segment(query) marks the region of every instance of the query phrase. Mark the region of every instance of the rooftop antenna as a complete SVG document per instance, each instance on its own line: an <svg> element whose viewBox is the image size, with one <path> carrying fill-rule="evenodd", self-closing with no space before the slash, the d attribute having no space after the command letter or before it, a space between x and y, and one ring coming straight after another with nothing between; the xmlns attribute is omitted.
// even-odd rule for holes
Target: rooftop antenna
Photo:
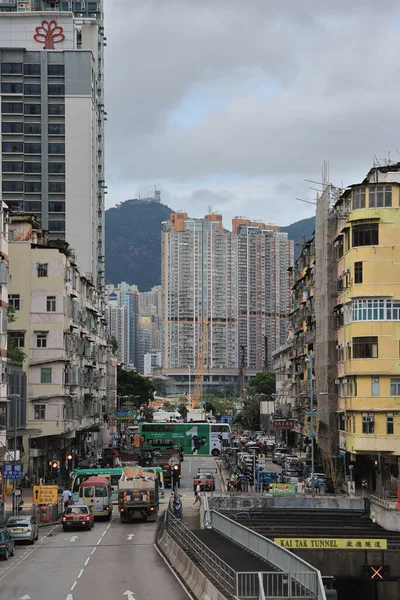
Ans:
<svg viewBox="0 0 400 600"><path fill-rule="evenodd" d="M299 198L296 198L296 200L306 203L316 206L317 203L312 201L307 200Z"/></svg>

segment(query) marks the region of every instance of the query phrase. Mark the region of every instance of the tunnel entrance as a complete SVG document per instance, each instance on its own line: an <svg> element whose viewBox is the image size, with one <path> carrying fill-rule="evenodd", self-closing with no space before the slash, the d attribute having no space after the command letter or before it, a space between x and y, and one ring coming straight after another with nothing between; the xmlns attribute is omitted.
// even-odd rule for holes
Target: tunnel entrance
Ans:
<svg viewBox="0 0 400 600"><path fill-rule="evenodd" d="M400 597L400 582L396 581L385 581L379 582L367 581L360 579L349 578L347 579L335 579L334 586L337 592L337 600L398 600Z"/></svg>

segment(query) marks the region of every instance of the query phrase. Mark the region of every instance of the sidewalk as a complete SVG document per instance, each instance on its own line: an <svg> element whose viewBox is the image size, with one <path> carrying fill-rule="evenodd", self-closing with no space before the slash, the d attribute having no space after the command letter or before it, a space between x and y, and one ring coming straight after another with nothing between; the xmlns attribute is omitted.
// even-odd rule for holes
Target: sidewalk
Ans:
<svg viewBox="0 0 400 600"><path fill-rule="evenodd" d="M35 509L36 511L36 515L39 527L46 527L57 524L61 523L62 514L55 520L43 522L40 521L38 505L33 504L33 488L22 488L23 510L18 514L26 516L34 514ZM7 517L12 516L13 506L13 501L12 494L6 495L6 511Z"/></svg>

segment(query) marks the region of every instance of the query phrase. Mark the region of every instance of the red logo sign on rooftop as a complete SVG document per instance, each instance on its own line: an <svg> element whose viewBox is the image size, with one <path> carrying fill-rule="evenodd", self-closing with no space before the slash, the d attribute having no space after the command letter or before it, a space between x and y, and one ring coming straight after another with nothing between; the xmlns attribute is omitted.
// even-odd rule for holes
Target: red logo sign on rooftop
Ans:
<svg viewBox="0 0 400 600"><path fill-rule="evenodd" d="M65 36L63 33L63 27L57 25L57 21L53 20L49 22L47 20L43 20L40 26L35 27L36 32L33 37L36 41L40 43L44 43L44 49L53 49L55 48L54 44L62 42L65 40Z"/></svg>

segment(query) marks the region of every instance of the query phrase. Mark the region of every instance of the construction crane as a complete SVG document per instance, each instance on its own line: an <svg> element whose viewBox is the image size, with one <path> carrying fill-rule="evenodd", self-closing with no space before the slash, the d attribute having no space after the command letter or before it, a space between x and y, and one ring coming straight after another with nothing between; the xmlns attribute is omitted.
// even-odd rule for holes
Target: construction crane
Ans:
<svg viewBox="0 0 400 600"><path fill-rule="evenodd" d="M199 350L197 360L195 380L193 393L191 397L191 409L197 409L200 400L202 383L203 383L204 371L204 366L205 358L208 342L208 323L207 319L202 319L202 330L201 341L199 346Z"/></svg>

